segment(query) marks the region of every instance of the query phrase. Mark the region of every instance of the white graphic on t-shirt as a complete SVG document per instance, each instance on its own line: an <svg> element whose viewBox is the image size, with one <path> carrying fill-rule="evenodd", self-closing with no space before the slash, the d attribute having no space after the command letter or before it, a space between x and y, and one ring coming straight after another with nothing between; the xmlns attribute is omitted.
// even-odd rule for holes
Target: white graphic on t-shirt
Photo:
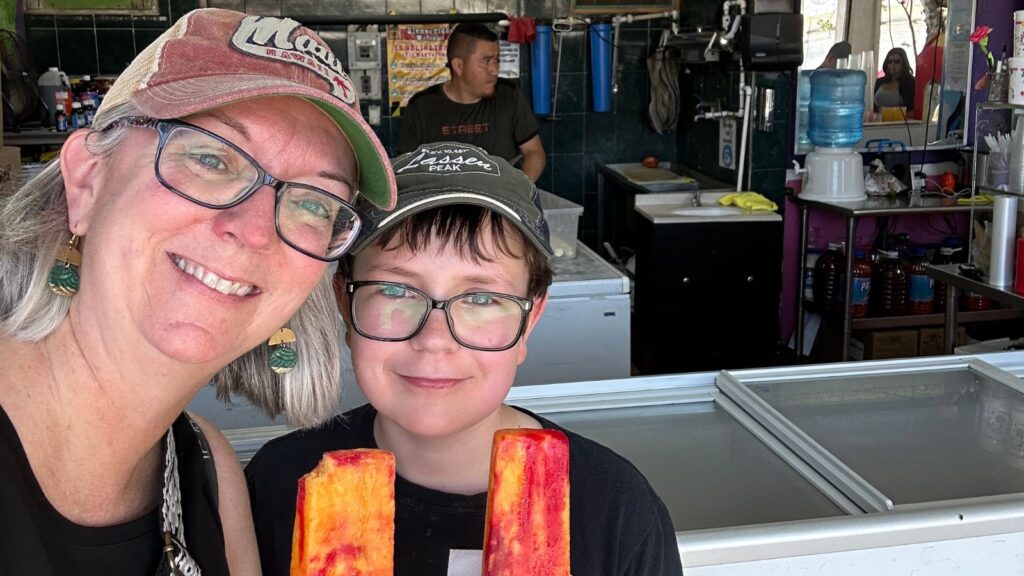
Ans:
<svg viewBox="0 0 1024 576"><path fill-rule="evenodd" d="M451 549L449 555L447 576L480 576L482 569L482 550L465 550Z"/></svg>

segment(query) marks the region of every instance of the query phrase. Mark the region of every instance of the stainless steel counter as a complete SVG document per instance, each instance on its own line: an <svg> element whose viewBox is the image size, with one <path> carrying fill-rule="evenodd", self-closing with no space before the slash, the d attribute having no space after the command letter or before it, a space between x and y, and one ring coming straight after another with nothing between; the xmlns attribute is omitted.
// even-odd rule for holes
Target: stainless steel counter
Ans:
<svg viewBox="0 0 1024 576"><path fill-rule="evenodd" d="M782 221L782 216L774 211L755 211L736 209L734 213L716 214L713 210L709 210L707 215L693 214L692 200L695 194L684 192L637 196L634 209L646 219L656 224L705 223L726 223L760 221ZM722 208L718 200L729 193L723 192L713 192L701 195L701 201L704 209Z"/></svg>

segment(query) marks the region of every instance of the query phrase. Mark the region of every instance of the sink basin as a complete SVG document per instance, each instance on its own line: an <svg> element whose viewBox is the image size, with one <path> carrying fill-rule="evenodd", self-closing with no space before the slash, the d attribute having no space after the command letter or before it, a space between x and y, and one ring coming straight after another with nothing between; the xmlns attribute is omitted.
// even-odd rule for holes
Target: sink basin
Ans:
<svg viewBox="0 0 1024 576"><path fill-rule="evenodd" d="M680 216L703 217L710 217L735 215L743 213L742 209L736 207L716 206L698 206L696 207L689 207L679 208L671 210L671 214Z"/></svg>

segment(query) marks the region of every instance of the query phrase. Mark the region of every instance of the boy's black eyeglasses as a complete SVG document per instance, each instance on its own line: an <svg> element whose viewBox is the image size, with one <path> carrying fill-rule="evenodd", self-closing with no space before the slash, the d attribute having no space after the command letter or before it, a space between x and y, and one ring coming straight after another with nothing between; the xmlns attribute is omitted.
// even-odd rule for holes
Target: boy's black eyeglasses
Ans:
<svg viewBox="0 0 1024 576"><path fill-rule="evenodd" d="M471 292L458 295L443 301L435 300L419 289L400 283L377 281L363 281L346 283L353 328L360 336L379 341L392 342L409 340L418 334L425 325L431 311L439 309L444 311L449 329L456 342L467 348L484 351L504 351L515 345L523 334L529 312L533 306L533 301L527 298L492 292Z"/></svg>
<svg viewBox="0 0 1024 576"><path fill-rule="evenodd" d="M340 196L347 192L341 182L335 192L304 184L282 181L270 175L248 154L226 139L212 132L179 120L160 120L143 117L129 117L113 123L103 130L121 126L152 128L160 134L154 163L156 176L163 186L182 197L207 208L226 209L240 204L265 185L275 189L275 228L280 239L299 252L321 261L333 261L345 254L358 236L361 220L353 206Z"/></svg>

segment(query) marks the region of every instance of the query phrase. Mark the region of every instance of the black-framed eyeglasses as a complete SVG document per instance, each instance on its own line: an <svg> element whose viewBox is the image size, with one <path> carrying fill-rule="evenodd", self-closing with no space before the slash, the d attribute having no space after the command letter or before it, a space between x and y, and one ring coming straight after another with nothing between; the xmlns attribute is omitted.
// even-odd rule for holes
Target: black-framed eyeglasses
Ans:
<svg viewBox="0 0 1024 576"><path fill-rule="evenodd" d="M353 327L359 335L376 341L393 342L409 340L418 334L425 325L430 313L437 308L444 311L449 329L456 342L467 348L484 351L504 351L515 345L523 335L528 315L533 307L533 301L527 298L500 293L479 291L460 294L446 300L435 300L421 290L401 283L378 281L355 281L346 284Z"/></svg>
<svg viewBox="0 0 1024 576"><path fill-rule="evenodd" d="M902 63L901 60L897 59L889 59L885 61L885 64L900 64Z"/></svg>
<svg viewBox="0 0 1024 576"><path fill-rule="evenodd" d="M158 181L172 192L197 204L212 209L228 209L243 202L265 185L275 190L275 228L280 239L294 249L315 259L328 262L339 259L351 246L358 236L362 222L353 205L335 193L310 185L279 180L271 175L248 154L230 141L212 132L179 120L161 120L144 117L129 117L113 123L104 130L120 126L152 128L158 132L159 140L155 154L154 170Z"/></svg>

